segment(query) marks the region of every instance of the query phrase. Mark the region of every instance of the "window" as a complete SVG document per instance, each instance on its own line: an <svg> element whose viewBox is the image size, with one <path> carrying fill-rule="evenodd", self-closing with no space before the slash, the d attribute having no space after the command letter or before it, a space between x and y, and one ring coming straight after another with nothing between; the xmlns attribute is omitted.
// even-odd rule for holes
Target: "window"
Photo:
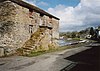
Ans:
<svg viewBox="0 0 100 71"><path fill-rule="evenodd" d="M41 14L39 15L42 17L45 15Z"/></svg>
<svg viewBox="0 0 100 71"><path fill-rule="evenodd" d="M53 18L49 17L49 23L52 23L52 19Z"/></svg>
<svg viewBox="0 0 100 71"><path fill-rule="evenodd" d="M29 17L32 18L33 18L33 15L34 11L33 10L29 10Z"/></svg>
<svg viewBox="0 0 100 71"><path fill-rule="evenodd" d="M35 23L37 23L37 20L35 20Z"/></svg>
<svg viewBox="0 0 100 71"><path fill-rule="evenodd" d="M29 25L29 33L31 33L32 35L33 31L33 25Z"/></svg>

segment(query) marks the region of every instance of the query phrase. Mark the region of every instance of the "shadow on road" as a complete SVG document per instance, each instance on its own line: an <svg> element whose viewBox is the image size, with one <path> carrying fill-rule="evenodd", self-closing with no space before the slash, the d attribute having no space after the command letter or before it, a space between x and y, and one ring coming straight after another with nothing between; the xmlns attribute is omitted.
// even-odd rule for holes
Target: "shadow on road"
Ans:
<svg viewBox="0 0 100 71"><path fill-rule="evenodd" d="M74 62L72 63L74 64L72 64L61 70L62 71L100 71L100 67L99 69L100 63L100 45L96 46L90 46L88 47L92 47L92 48L84 51L71 56L64 59L66 59ZM74 67L71 67L72 66Z"/></svg>

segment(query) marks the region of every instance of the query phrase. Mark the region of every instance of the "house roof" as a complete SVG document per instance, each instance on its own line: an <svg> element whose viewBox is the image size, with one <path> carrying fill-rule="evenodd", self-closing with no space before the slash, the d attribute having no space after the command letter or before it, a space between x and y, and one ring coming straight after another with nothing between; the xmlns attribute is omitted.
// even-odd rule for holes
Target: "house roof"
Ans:
<svg viewBox="0 0 100 71"><path fill-rule="evenodd" d="M9 0L20 5L29 9L35 10L37 12L41 14L46 15L50 17L52 17L58 20L60 20L60 19L52 15L41 9L37 7L26 2L21 0Z"/></svg>

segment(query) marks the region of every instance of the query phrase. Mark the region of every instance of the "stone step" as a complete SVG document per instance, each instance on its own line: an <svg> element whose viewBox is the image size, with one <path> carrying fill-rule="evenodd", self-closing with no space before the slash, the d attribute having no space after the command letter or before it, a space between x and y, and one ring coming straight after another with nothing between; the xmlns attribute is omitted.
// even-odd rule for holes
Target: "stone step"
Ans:
<svg viewBox="0 0 100 71"><path fill-rule="evenodd" d="M34 47L26 47L22 49L26 50L34 50L36 48Z"/></svg>
<svg viewBox="0 0 100 71"><path fill-rule="evenodd" d="M30 52L32 50L24 50L24 52Z"/></svg>

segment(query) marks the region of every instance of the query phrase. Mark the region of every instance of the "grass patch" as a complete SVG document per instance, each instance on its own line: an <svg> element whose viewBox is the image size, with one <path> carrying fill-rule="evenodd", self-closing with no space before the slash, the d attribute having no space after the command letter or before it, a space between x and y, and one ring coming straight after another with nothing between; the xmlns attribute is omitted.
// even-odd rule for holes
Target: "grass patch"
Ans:
<svg viewBox="0 0 100 71"><path fill-rule="evenodd" d="M35 52L33 51L26 55L23 56L25 56L32 57L42 55L48 53L54 52L58 50L59 49L56 49L52 50L54 49L50 50L40 51Z"/></svg>
<svg viewBox="0 0 100 71"><path fill-rule="evenodd" d="M31 57L41 55L46 53L46 51L40 51L36 52L32 52L24 56L26 56Z"/></svg>
<svg viewBox="0 0 100 71"><path fill-rule="evenodd" d="M78 38L72 38L72 40L80 41L82 39Z"/></svg>
<svg viewBox="0 0 100 71"><path fill-rule="evenodd" d="M66 46L62 46L58 48L54 49L47 50L43 51L39 51L35 52L33 51L26 55L24 56L32 57L42 55L48 53L54 52L61 51L68 49L75 48L87 45L88 44L90 43L79 43L81 44L70 45Z"/></svg>

